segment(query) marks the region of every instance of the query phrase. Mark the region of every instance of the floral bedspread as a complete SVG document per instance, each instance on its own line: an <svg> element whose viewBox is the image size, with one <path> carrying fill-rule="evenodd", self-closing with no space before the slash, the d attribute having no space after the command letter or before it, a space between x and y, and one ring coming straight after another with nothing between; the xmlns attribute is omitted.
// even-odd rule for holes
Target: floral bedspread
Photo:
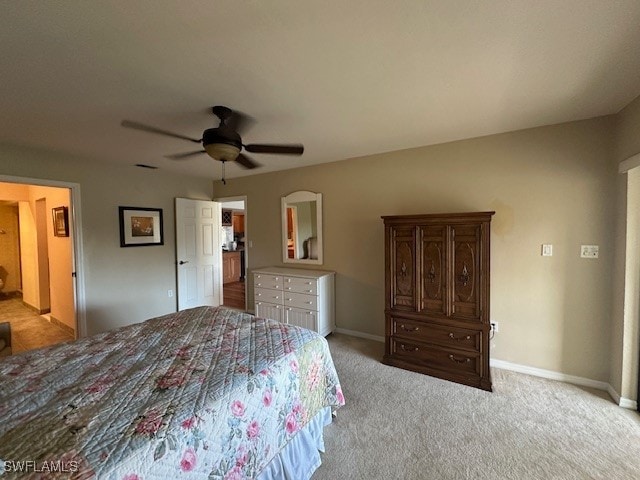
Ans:
<svg viewBox="0 0 640 480"><path fill-rule="evenodd" d="M131 480L180 478L225 479L253 478L319 410L327 406L337 408L345 403L326 340L315 332L219 307L199 307L124 327L114 331L0 360L0 478L87 478Z"/></svg>

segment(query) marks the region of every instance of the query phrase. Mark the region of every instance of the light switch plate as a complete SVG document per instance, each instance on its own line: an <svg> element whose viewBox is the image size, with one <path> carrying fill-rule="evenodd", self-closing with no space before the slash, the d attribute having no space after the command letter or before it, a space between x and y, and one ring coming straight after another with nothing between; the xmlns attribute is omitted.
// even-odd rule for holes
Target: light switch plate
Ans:
<svg viewBox="0 0 640 480"><path fill-rule="evenodd" d="M581 258L586 258L597 259L599 256L599 246L597 245L581 245Z"/></svg>
<svg viewBox="0 0 640 480"><path fill-rule="evenodd" d="M553 254L553 248L552 244L543 244L541 250L541 255L544 256L552 256Z"/></svg>

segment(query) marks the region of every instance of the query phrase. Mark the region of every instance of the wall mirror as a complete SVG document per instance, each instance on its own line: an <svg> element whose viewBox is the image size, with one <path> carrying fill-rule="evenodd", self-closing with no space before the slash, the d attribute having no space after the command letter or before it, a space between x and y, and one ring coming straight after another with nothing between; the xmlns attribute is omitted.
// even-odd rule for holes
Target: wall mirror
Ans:
<svg viewBox="0 0 640 480"><path fill-rule="evenodd" d="M322 265L323 260L322 227L322 194L306 191L298 191L281 198L282 220L282 239L283 263L314 264Z"/></svg>

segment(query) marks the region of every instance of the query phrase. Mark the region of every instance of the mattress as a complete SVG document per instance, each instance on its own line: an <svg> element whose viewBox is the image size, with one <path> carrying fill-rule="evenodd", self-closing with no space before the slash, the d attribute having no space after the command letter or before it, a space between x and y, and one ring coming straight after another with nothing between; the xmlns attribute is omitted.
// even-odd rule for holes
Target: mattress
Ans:
<svg viewBox="0 0 640 480"><path fill-rule="evenodd" d="M314 332L221 307L201 307L163 316L106 333L0 360L0 468L5 467L5 478L88 478L133 480L179 478L228 479L256 478L290 441L323 411L340 407L345 402L326 340Z"/></svg>

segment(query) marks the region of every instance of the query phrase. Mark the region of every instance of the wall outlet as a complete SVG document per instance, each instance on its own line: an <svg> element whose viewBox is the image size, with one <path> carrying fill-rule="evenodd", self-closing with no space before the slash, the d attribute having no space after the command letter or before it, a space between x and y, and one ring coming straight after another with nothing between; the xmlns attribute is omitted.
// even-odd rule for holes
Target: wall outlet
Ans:
<svg viewBox="0 0 640 480"><path fill-rule="evenodd" d="M170 298L174 297L173 296L173 290L171 289L170 288L167 292L167 296Z"/></svg>
<svg viewBox="0 0 640 480"><path fill-rule="evenodd" d="M553 246L550 244L543 244L541 250L541 255L544 256L552 256L553 254Z"/></svg>
<svg viewBox="0 0 640 480"><path fill-rule="evenodd" d="M499 331L499 323L497 322L491 322L491 326L494 333L498 333Z"/></svg>
<svg viewBox="0 0 640 480"><path fill-rule="evenodd" d="M599 256L599 246L597 245L581 245L581 258L588 258L597 259Z"/></svg>

